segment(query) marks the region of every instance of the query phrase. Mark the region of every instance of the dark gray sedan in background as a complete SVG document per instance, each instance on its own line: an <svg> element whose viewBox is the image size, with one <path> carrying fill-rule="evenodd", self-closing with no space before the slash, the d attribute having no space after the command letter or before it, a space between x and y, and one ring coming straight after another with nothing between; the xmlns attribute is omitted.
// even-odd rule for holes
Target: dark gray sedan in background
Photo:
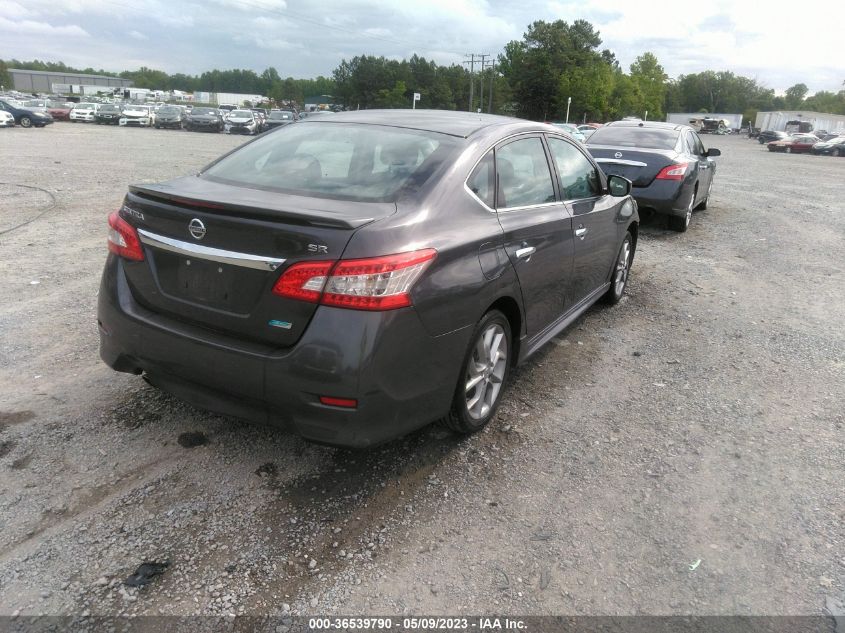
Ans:
<svg viewBox="0 0 845 633"><path fill-rule="evenodd" d="M366 111L311 118L260 137L217 160L199 174L159 184L131 186L121 208L109 217L109 254L102 279L98 315L102 359L115 370L145 375L148 382L209 410L284 427L318 443L362 447L388 440L439 419L464 434L481 429L494 416L512 367L529 357L600 298L614 304L622 297L637 243L639 217L628 179L605 176L581 146L552 126L502 117L455 112L394 110Z"/></svg>
<svg viewBox="0 0 845 633"><path fill-rule="evenodd" d="M640 208L668 216L670 228L684 233L689 226L694 209L706 210L714 180L716 165L712 158L721 154L718 149L706 149L699 136L691 126L660 122L616 121L604 126L591 135L587 142L588 149L607 174L617 174L630 179L633 184L633 195Z"/></svg>

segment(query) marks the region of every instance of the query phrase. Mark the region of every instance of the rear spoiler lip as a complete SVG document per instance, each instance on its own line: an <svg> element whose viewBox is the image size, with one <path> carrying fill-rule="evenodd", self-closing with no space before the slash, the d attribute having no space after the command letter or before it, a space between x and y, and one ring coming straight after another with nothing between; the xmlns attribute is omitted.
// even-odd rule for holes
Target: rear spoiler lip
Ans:
<svg viewBox="0 0 845 633"><path fill-rule="evenodd" d="M280 220L303 225L355 230L382 217L374 217L343 218L329 213L319 214L311 212L304 212L266 205L245 204L234 200L206 197L196 197L190 194L182 193L175 189L168 191L172 187L166 184L132 185L128 187L129 193L143 198L190 207L201 207L196 211L208 211L222 210L240 212L258 215L271 220ZM393 214L396 210L396 203L390 203L393 207Z"/></svg>

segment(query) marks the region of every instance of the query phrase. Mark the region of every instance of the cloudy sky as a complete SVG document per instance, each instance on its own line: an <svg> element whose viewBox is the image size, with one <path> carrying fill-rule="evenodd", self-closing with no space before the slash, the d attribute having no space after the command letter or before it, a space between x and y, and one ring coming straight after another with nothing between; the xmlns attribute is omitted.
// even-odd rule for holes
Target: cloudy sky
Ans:
<svg viewBox="0 0 845 633"><path fill-rule="evenodd" d="M299 0L0 0L0 58L59 60L73 66L121 70L147 66L171 72L198 73L211 68L251 68L259 72L272 64L284 78L329 75L342 59L365 53L400 58L416 53L441 63L461 62L465 53L500 53L505 43L520 37L533 20L589 20L600 32L604 47L612 49L626 68L640 52L652 51L670 76L710 69L725 69L750 77L779 92L800 81L808 85L810 92L842 89L845 78L845 54L842 49L841 27L845 22L845 2L833 0L742 2L718 0L691 2L635 0Z"/></svg>

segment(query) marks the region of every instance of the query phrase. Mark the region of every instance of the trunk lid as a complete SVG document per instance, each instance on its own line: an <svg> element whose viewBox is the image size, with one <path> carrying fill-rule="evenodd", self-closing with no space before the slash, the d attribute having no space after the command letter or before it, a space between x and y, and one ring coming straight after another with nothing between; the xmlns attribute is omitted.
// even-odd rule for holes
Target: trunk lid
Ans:
<svg viewBox="0 0 845 633"><path fill-rule="evenodd" d="M613 174L622 176L630 180L636 188L649 186L662 168L680 161L679 156L674 150L643 149L614 147L588 144L587 149L607 175Z"/></svg>
<svg viewBox="0 0 845 633"><path fill-rule="evenodd" d="M302 197L227 185L192 176L161 184L131 186L119 215L139 231L145 254L144 262L130 262L124 267L134 298L147 309L231 336L278 347L295 345L318 305L281 297L272 293L273 285L289 266L302 261L339 259L353 233L361 226L396 212L394 203L364 203Z"/></svg>

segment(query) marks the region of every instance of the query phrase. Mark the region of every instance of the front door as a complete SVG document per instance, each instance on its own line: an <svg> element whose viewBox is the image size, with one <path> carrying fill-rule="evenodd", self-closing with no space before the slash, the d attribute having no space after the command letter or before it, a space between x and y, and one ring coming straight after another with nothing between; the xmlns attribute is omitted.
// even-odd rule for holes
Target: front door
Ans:
<svg viewBox="0 0 845 633"><path fill-rule="evenodd" d="M599 173L592 161L572 142L563 138L548 136L548 143L558 177L561 196L571 211L574 241L574 260L569 302L572 306L583 300L606 282L615 261L619 227L616 221L620 199L605 195Z"/></svg>

